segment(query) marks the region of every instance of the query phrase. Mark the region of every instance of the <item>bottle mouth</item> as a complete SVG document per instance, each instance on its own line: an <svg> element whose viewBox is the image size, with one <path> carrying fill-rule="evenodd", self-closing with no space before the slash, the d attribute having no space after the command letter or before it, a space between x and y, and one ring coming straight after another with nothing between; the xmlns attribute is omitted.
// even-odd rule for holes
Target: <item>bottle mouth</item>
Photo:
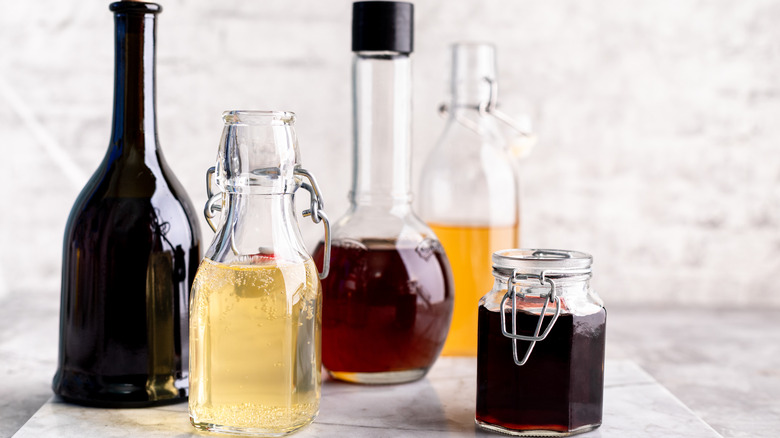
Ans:
<svg viewBox="0 0 780 438"><path fill-rule="evenodd" d="M295 113L287 111L273 111L251 110L231 110L223 112L222 116L225 124L230 125L290 125L294 123L295 119Z"/></svg>
<svg viewBox="0 0 780 438"><path fill-rule="evenodd" d="M110 11L118 13L139 13L143 14L148 13L158 13L162 11L162 7L158 4L145 1L139 1L120 1L111 3L109 7Z"/></svg>
<svg viewBox="0 0 780 438"><path fill-rule="evenodd" d="M450 45L451 50L455 50L459 49L468 50L481 51L479 50L491 51L495 51L495 44L485 41L456 41Z"/></svg>

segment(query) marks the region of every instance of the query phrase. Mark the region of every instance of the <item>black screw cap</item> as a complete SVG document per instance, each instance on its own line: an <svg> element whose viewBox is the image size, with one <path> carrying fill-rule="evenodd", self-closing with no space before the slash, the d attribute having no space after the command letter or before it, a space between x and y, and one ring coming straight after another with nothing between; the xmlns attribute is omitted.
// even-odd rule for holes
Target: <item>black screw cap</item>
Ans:
<svg viewBox="0 0 780 438"><path fill-rule="evenodd" d="M352 40L352 51L393 51L407 54L413 52L413 4L405 2L373 1L362 1L353 3Z"/></svg>

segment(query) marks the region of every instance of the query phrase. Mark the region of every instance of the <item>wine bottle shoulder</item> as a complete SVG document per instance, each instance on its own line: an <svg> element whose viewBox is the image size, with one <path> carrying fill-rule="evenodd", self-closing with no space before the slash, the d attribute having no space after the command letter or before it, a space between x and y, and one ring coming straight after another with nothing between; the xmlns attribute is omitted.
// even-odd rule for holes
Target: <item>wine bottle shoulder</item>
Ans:
<svg viewBox="0 0 780 438"><path fill-rule="evenodd" d="M81 235L98 233L109 234L120 234L140 223L166 223L174 228L174 232L184 239L197 243L200 239L200 233L193 206L184 189L164 161L151 166L141 163L129 163L110 159L103 162L82 190L72 208L66 227L66 240Z"/></svg>

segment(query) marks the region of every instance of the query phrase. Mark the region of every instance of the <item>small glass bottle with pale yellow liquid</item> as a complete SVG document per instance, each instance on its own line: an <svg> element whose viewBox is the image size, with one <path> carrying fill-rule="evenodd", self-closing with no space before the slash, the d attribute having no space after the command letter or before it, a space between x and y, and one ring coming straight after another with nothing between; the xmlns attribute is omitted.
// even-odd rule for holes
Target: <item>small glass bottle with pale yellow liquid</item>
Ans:
<svg viewBox="0 0 780 438"><path fill-rule="evenodd" d="M216 235L199 268L192 288L190 312L190 384L189 411L192 424L199 430L255 436L282 436L308 425L318 414L321 383L321 277L304 246L295 215L293 197L299 186L307 189L312 196L311 209L303 212L318 223L322 220L326 229L326 251L330 249L329 226L316 183L308 172L300 168L298 147L293 127L294 114L286 112L230 111L223 114L225 124L216 167L207 174L210 198L206 205L205 214ZM222 193L211 194L212 173ZM218 211L220 215L219 226L212 223Z"/></svg>
<svg viewBox="0 0 780 438"><path fill-rule="evenodd" d="M447 125L436 146L426 162L421 175L418 204L421 215L438 237L452 266L455 290L454 311L451 325L442 355L477 356L477 319L476 304L493 283L493 278L490 260L492 253L500 249L519 246L519 215L520 211L517 168L511 157L515 151L508 143L507 138L518 138L511 145L523 145L528 136L517 128L515 123L496 109L496 87L495 50L491 44L465 43L452 46L452 75L450 104L442 106L442 112L448 116ZM502 128L507 127L521 135L507 136Z"/></svg>

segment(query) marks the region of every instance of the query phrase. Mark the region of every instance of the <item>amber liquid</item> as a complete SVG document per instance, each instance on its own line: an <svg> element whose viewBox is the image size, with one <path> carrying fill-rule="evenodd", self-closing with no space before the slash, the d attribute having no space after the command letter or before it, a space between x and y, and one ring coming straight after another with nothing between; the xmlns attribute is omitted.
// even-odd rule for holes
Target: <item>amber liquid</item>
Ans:
<svg viewBox="0 0 780 438"><path fill-rule="evenodd" d="M477 355L477 311L479 299L492 289L493 281L491 256L494 251L517 247L517 226L490 227L449 226L432 223L430 226L440 241L452 266L455 290L455 301L452 322L442 355L473 356Z"/></svg>
<svg viewBox="0 0 780 438"><path fill-rule="evenodd" d="M562 313L546 339L537 343L525 365L517 366L512 357L512 340L502 335L500 313L479 307L479 350L478 355L476 420L484 427L500 431L529 432L529 436L535 436L531 431L550 431L564 433L589 430L600 425L602 420L603 376L606 311L602 308L598 313L582 316ZM519 334L530 335L538 320L538 315L518 311L517 324ZM522 357L529 343L518 341L518 355ZM507 314L507 322L511 325L511 315ZM545 320L545 325L551 320L549 315Z"/></svg>
<svg viewBox="0 0 780 438"><path fill-rule="evenodd" d="M408 246L388 240L364 240L360 242L352 241L337 241L333 243L329 275L323 282L323 364L334 377L345 380L366 383L396 383L420 378L435 361L444 343L450 323L453 301L450 267L439 245ZM314 259L321 263L323 249L321 244L315 252Z"/></svg>
<svg viewBox="0 0 780 438"><path fill-rule="evenodd" d="M191 364L189 408L192 425L202 430L253 435L276 436L287 434L310 423L318 413L321 377L320 343L321 321L319 278L313 262L297 263L274 262L272 258L259 265L223 264L204 258L193 285L190 328Z"/></svg>

